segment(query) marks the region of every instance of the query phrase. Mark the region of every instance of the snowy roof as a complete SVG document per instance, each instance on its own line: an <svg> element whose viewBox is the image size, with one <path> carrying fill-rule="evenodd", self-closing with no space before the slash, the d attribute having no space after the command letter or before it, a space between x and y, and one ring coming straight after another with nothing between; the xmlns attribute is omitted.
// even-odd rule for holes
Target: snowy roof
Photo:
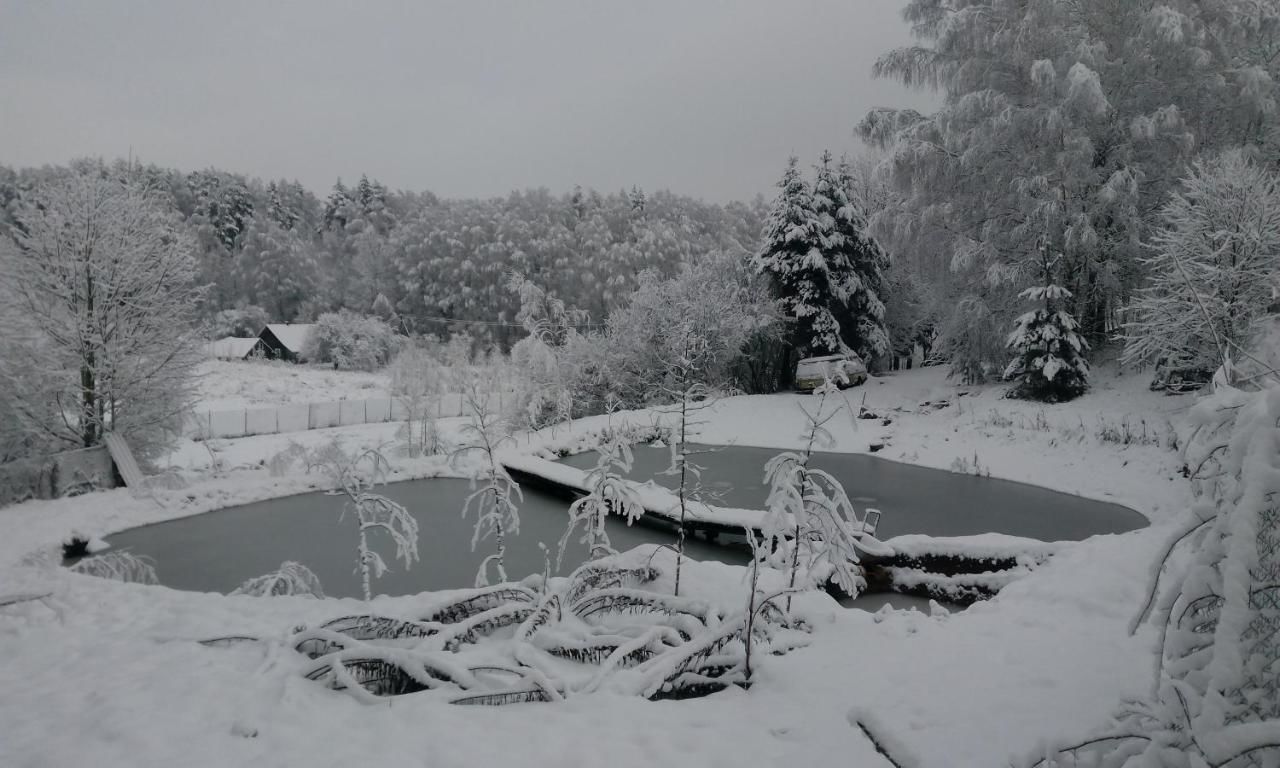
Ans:
<svg viewBox="0 0 1280 768"><path fill-rule="evenodd" d="M309 336L315 327L315 324L269 324L265 327L290 351L296 354L301 353Z"/></svg>
<svg viewBox="0 0 1280 768"><path fill-rule="evenodd" d="M208 356L220 359L242 359L250 353L258 342L257 338L224 337L224 338L205 344L205 351Z"/></svg>

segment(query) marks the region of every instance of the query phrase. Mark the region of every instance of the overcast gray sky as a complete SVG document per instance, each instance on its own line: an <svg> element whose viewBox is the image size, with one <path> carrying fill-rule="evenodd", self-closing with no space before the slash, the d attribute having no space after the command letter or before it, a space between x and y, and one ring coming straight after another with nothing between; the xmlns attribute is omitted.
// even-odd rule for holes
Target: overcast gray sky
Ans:
<svg viewBox="0 0 1280 768"><path fill-rule="evenodd" d="M445 196L488 196L537 185L564 192L576 183L608 191L635 184L722 201L770 192L791 152L809 164L824 146L838 152L859 147L851 129L867 108L880 105L929 106L935 98L869 75L877 54L910 40L898 0L615 2L423 2L307 0L295 2L213 1L4 0L0 5L0 162L20 166L65 162L78 155L140 156L143 160L187 170L210 166L267 178L295 178L322 195L339 176L350 181L365 172L394 188L434 191Z"/></svg>

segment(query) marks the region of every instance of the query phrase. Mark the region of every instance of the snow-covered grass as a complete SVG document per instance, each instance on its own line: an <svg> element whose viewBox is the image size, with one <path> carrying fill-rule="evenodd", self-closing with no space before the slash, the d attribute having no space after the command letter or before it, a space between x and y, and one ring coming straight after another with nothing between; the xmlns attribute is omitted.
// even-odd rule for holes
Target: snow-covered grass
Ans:
<svg viewBox="0 0 1280 768"><path fill-rule="evenodd" d="M388 397L389 381L386 373L336 370L328 366L317 366L276 361L237 361L207 360L198 367L198 411L229 410L296 403L329 402L345 399L367 399Z"/></svg>
<svg viewBox="0 0 1280 768"><path fill-rule="evenodd" d="M196 594L85 577L54 566L58 545L72 529L91 535L315 487L322 479L296 471L273 477L266 462L293 440L315 444L341 434L350 449L392 441L397 425L373 425L214 443L224 469L211 473L208 449L190 444L174 454L191 486L139 499L122 490L0 508L0 593L53 593L53 597L0 608L0 691L0 766L93 765L338 765L368 759L436 765L747 765L810 764L886 765L851 721L852 712L866 710L925 766L1002 766L1046 738L1089 733L1104 722L1122 697L1140 694L1151 681L1153 633L1129 637L1125 625L1139 606L1148 564L1191 494L1171 445L1190 399L1146 392L1146 377L1095 376L1094 390L1076 402L1052 407L1000 399L999 388L966 389L945 381L939 368L882 377L844 394L855 411L862 402L880 418L832 422L836 450L862 452L878 445L882 457L946 469L960 467L1130 505L1153 520L1153 528L1060 546L1052 559L990 600L955 615L848 611L818 593L796 600L814 627L811 646L759 661L755 686L693 701L654 703L607 693L498 709L455 707L406 695L389 706L367 706L298 677L299 659L251 646L207 649L193 640L230 634L280 636L298 623L313 624L364 609L359 601ZM728 398L709 411L699 441L788 448L800 447L804 421L793 395ZM650 424L656 415L640 412L588 419L519 439L520 450L590 447L595 434L622 421ZM742 569L715 563L689 564L691 595L730 606L747 592ZM393 479L464 472L438 457L394 460ZM412 616L429 596L375 597L374 610L390 616ZM1129 440L1145 424L1159 439ZM455 440L461 423L447 419L443 429Z"/></svg>

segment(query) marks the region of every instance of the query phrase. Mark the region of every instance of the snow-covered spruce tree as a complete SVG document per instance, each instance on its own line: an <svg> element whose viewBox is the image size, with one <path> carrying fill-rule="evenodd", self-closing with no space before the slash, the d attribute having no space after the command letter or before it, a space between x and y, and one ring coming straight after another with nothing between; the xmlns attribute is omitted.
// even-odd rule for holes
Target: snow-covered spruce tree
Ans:
<svg viewBox="0 0 1280 768"><path fill-rule="evenodd" d="M1253 381L1256 391L1239 390L1224 383L1194 406L1189 417L1196 431L1185 452L1198 499L1185 526L1171 539L1161 559L1153 564L1152 588L1132 630L1148 619L1159 628L1155 677L1149 697L1127 704L1103 733L1071 742L1059 742L1027 761L1034 766L1098 766L1105 768L1161 766L1263 768L1280 765L1280 589L1280 377L1271 374Z"/></svg>
<svg viewBox="0 0 1280 768"><path fill-rule="evenodd" d="M767 461L763 478L770 488L766 503L767 514L762 527L770 562L788 571L788 589L806 589L831 580L847 594L854 595L866 584L856 566L859 560L853 533L863 526L841 484L829 473L810 466L813 450L831 446L832 438L825 425L841 410L838 405L829 412L826 407L829 397L838 391L835 382L829 381L814 393L817 403L813 410L800 406L809 426L804 434L805 448L801 451L785 451ZM791 598L788 594L787 611L791 606Z"/></svg>
<svg viewBox="0 0 1280 768"><path fill-rule="evenodd" d="M1053 282L1055 262L1044 249L1041 255L1042 285L1026 289L1019 295L1025 299L1038 302L1042 305L1021 315L1015 322L1015 329L1008 337L1007 346L1016 355L1006 368L1003 379L1015 382L1008 394L1012 397L1050 402L1059 402L1073 399L1088 390L1089 366L1084 356L1089 344L1080 336L1075 318L1058 303L1072 296L1069 291Z"/></svg>
<svg viewBox="0 0 1280 768"><path fill-rule="evenodd" d="M471 443L456 450L453 457L460 458L472 453L479 454L479 469L472 477L473 490L464 501L462 516L476 515L471 547L473 553L479 542L492 536L495 540L496 551L482 559L474 584L478 587L489 585L489 566L493 564L499 583L507 581L505 567L506 537L518 534L520 521L517 501L522 500L522 491L496 457L497 450L510 438L505 421L498 412L490 394L478 380L473 380L464 394L464 405L468 418L462 434Z"/></svg>
<svg viewBox="0 0 1280 768"><path fill-rule="evenodd" d="M1138 291L1129 308L1132 319L1125 325L1124 363L1166 362L1175 367L1215 369L1231 363L1248 346L1273 301L1273 279L1280 271L1280 177L1248 159L1242 151L1228 151L1218 156L1197 161L1161 213L1161 226L1150 240L1151 256L1143 260L1150 278L1146 287Z"/></svg>
<svg viewBox="0 0 1280 768"><path fill-rule="evenodd" d="M623 436L618 435L598 446L599 458L594 468L588 473L585 483L589 491L588 495L576 500L569 508L569 523L559 543L556 567L560 570L568 544L574 531L581 525L582 531L581 542L588 547L590 560L617 553L612 547L605 527L608 515L612 513L623 517L629 525L645 513L637 494L624 477L632 469L633 457L630 445Z"/></svg>
<svg viewBox="0 0 1280 768"><path fill-rule="evenodd" d="M885 273L889 266L887 255L867 230L867 210L861 208L855 164L848 156L842 158L835 170L830 196L833 234L829 245L844 258L828 257L828 264L848 263L847 294L843 302L844 309L838 318L845 343L869 364L890 352L890 341L886 326L887 283ZM830 162L829 153L824 153L819 182L815 187L815 198L819 193Z"/></svg>
<svg viewBox="0 0 1280 768"><path fill-rule="evenodd" d="M22 196L9 237L0 242L0 330L6 338L5 354L0 356L0 383L8 391L18 430L72 447L97 445L106 431L120 432L143 457L155 455L178 429L194 397L193 369L199 361L193 312L201 299L192 247L158 191L125 171L108 169L99 162L83 161L57 171Z"/></svg>
<svg viewBox="0 0 1280 768"><path fill-rule="evenodd" d="M757 271L770 277L784 316L793 322L791 333L792 346L801 356L834 353L843 349L840 325L833 311L849 296L849 270L843 254L834 248L839 235L832 231L837 202L832 199L839 189L826 154L819 172L817 189L809 187L799 170L797 158L792 157L778 185L780 189L766 224L763 244L754 261ZM828 258L836 258L836 263L829 263Z"/></svg>
<svg viewBox="0 0 1280 768"><path fill-rule="evenodd" d="M382 576L388 568L381 555L370 547L368 537L370 531L382 529L389 535L395 546L397 559L402 560L407 571L418 558L419 525L404 506L373 490L378 484L385 484L389 464L379 449L371 448L354 455L348 455L339 442L335 441L312 452L307 461L309 472L312 468L325 472L337 487L332 493L345 495L344 514L350 512L358 525L357 566L361 575L362 593L366 602L372 599L371 580Z"/></svg>

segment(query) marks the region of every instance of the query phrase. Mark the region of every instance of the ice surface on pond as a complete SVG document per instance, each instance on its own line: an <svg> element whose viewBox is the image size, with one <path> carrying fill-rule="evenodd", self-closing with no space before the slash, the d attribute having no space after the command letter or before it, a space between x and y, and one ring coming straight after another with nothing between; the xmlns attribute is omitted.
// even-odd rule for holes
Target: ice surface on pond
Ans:
<svg viewBox="0 0 1280 768"><path fill-rule="evenodd" d="M1098 534L1126 532L1147 526L1144 516L1122 505L1087 499L1026 484L921 467L859 454L814 453L813 466L832 472L859 507L875 507L883 512L876 534L881 540L904 534L927 534L933 536L963 536L994 532L1048 541L1079 540ZM709 446L691 446L691 462L705 467L700 479L705 491L703 500L711 505L748 509L764 509L768 490L763 481L763 467L778 451L774 449L733 446L711 450ZM676 486L676 478L661 474L670 464L670 450L638 445L630 479L640 482L651 481L670 488ZM595 464L594 452L567 457L562 463L585 469Z"/></svg>

